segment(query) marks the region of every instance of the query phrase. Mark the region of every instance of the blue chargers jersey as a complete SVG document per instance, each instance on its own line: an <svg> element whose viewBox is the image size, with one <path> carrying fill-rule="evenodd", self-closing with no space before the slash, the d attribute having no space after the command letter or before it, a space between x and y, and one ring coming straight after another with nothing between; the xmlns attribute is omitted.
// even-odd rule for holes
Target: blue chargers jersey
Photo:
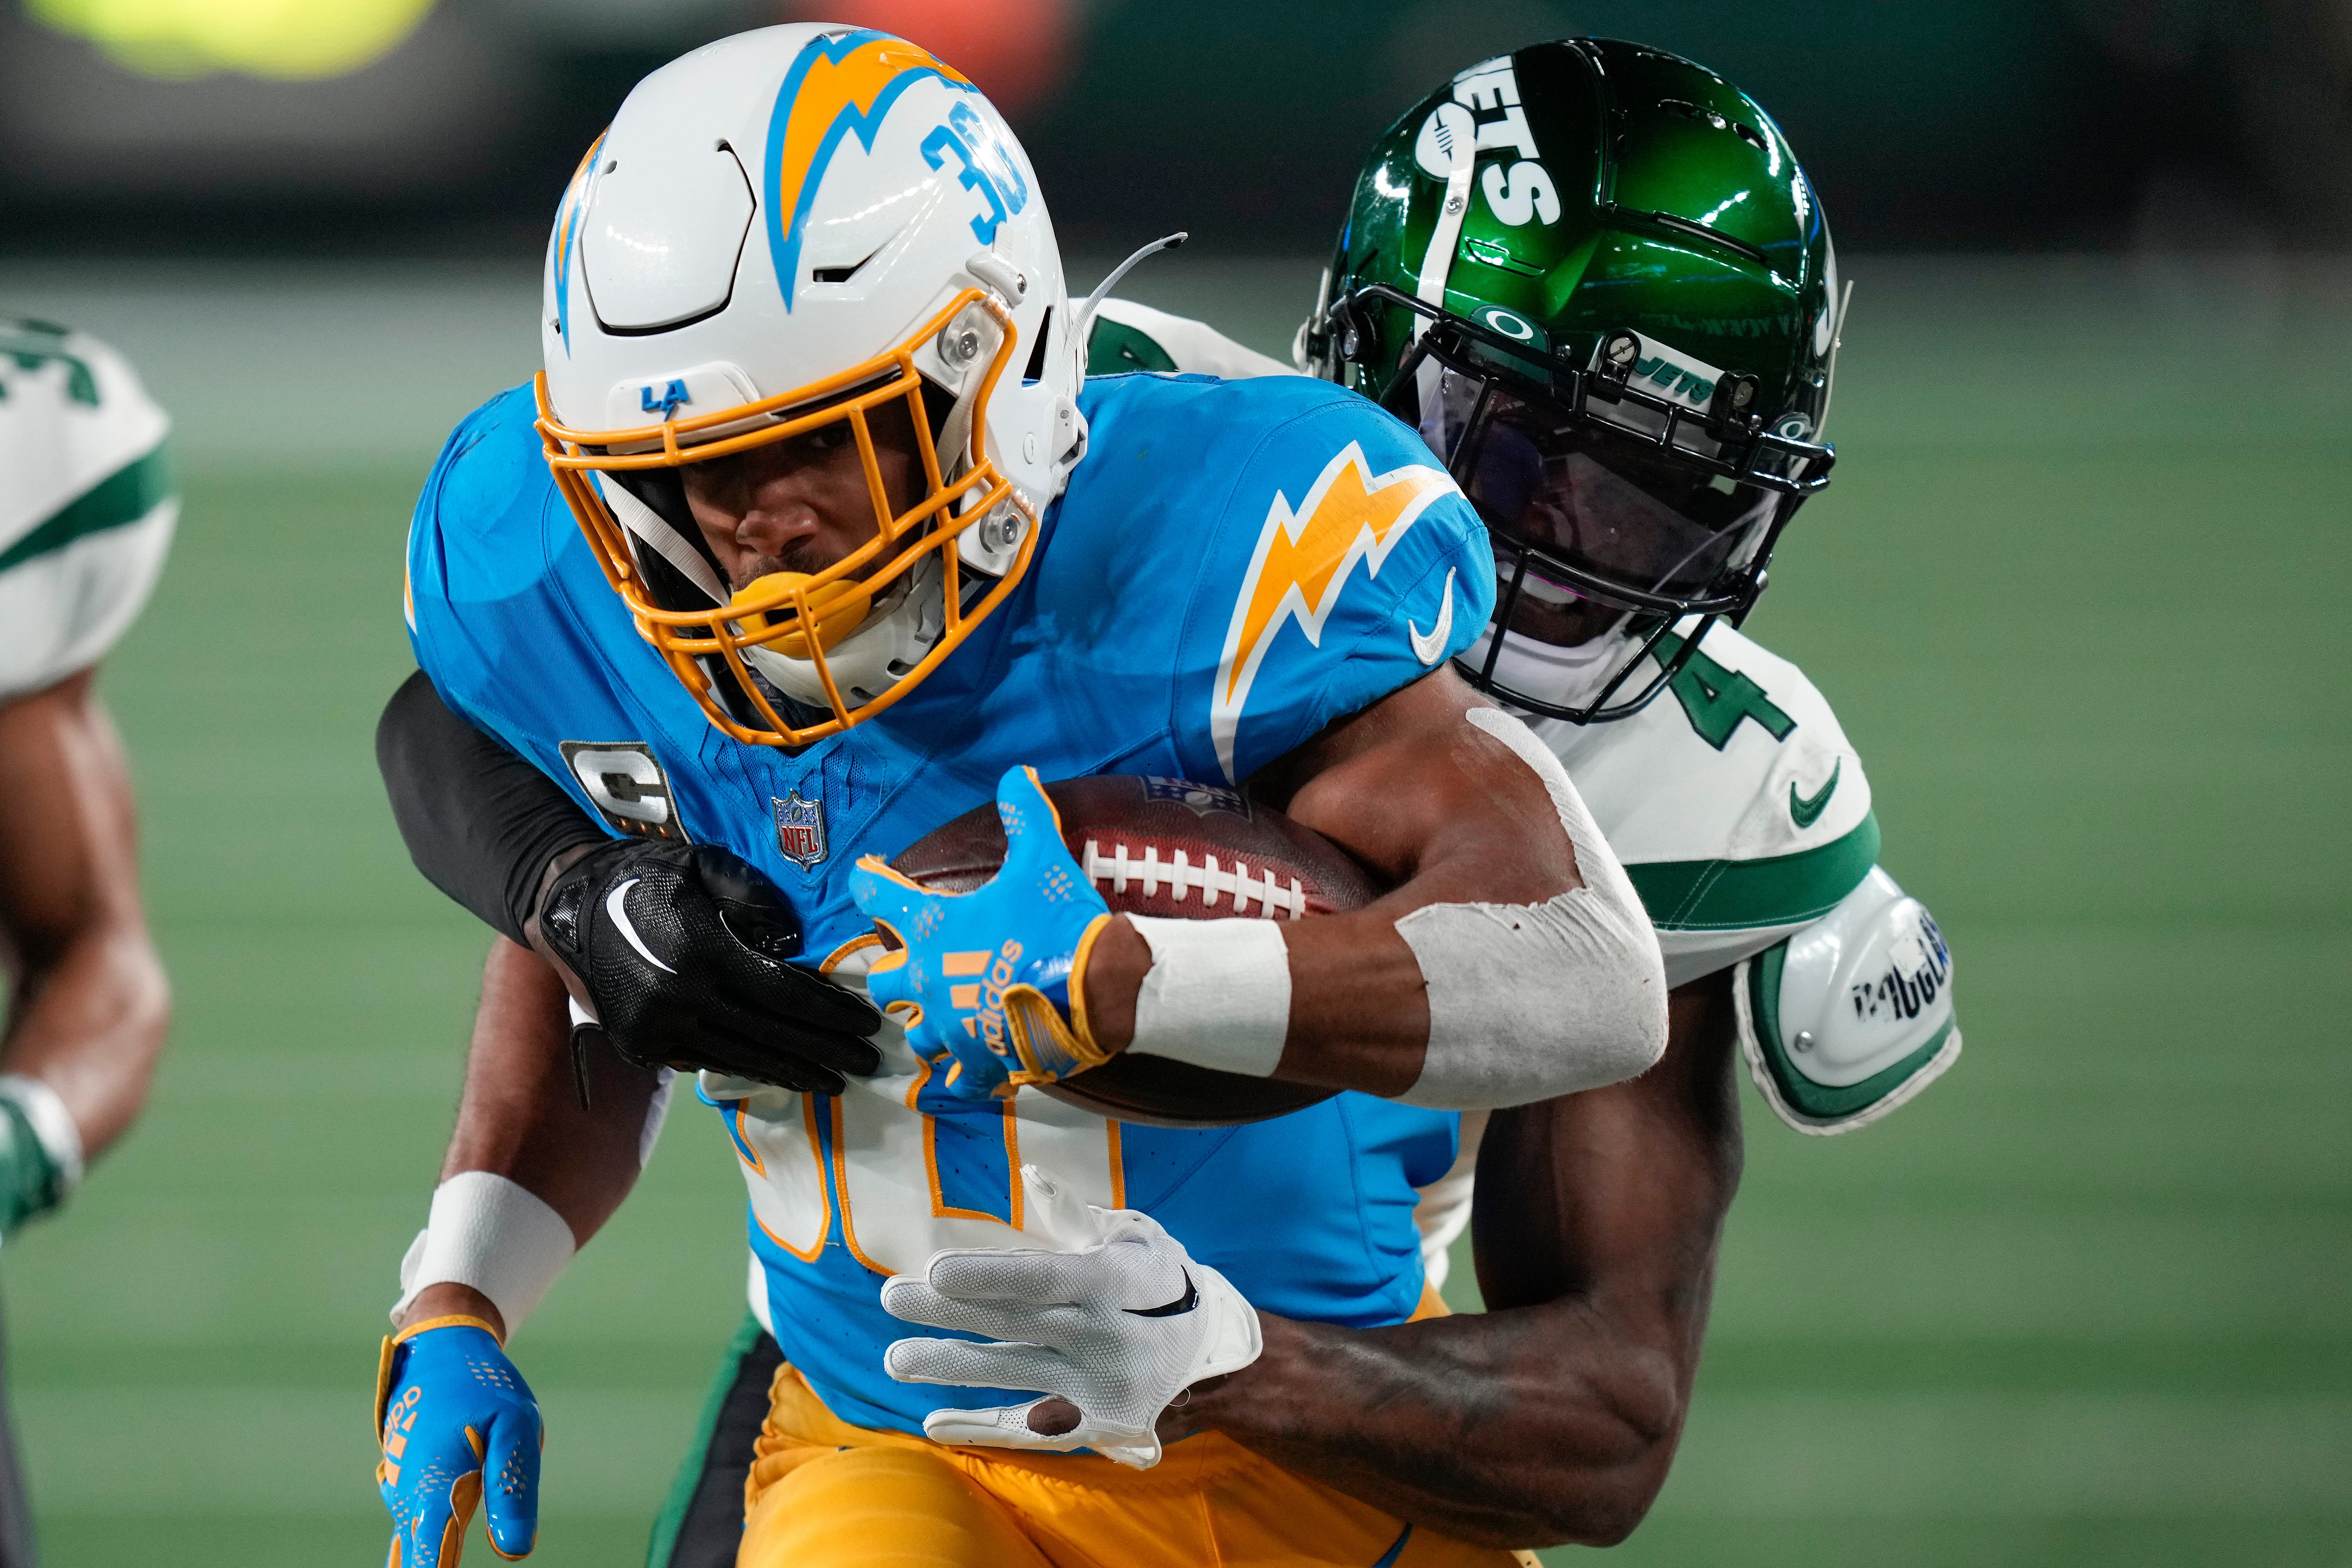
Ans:
<svg viewBox="0 0 2352 1568"><path fill-rule="evenodd" d="M1308 379L1135 375L1089 380L1081 395L1090 449L1049 510L1026 578L926 681L881 715L799 752L739 743L716 730L632 626L545 470L527 388L502 394L461 423L432 470L408 547L410 624L417 658L450 706L545 771L611 830L722 843L773 877L803 920L809 958L858 988L873 940L846 888L860 854L890 855L988 799L1007 767L1027 763L1047 780L1121 772L1234 783L1462 651L1491 614L1494 574L1482 525L1414 432L1357 395ZM1409 1317L1423 1286L1414 1194L1453 1162L1458 1118L1349 1094L1270 1123L1191 1131L1108 1122L1029 1090L1003 1102L955 1098L886 1026L883 1072L835 1098L707 1079L750 1189L754 1310L830 1406L846 1420L912 1432L940 1405L1007 1403L1006 1393L899 1384L881 1370L883 1347L913 1330L879 1310L879 1278L920 1266L939 1247L1022 1246L1020 1164L1039 1163L1098 1204L1144 1209L1266 1310L1365 1327Z"/></svg>

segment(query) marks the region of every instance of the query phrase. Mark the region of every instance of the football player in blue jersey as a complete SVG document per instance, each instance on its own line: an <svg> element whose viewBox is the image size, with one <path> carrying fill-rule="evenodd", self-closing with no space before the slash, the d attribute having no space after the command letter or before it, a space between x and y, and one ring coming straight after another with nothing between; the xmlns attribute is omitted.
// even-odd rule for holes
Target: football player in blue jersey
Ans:
<svg viewBox="0 0 2352 1568"><path fill-rule="evenodd" d="M1440 1384L1575 1366L1496 1416L1551 1471L1584 1480L1448 1484L1448 1437L1420 1413L1363 1451L1317 1456L1291 1416L1331 1356L1385 1355L1383 1335L1428 1312L1414 1195L1454 1160L1458 1110L1549 1101L1632 1077L1657 1060L1668 1028L1660 955L1638 900L1553 756L1447 669L1490 617L1494 576L1484 527L1412 427L1328 384L1133 377L1079 387L1088 310L1071 306L1034 174L994 110L949 67L898 38L810 25L766 29L698 50L642 82L574 176L548 252L544 375L461 424L427 483L409 543L409 624L435 706L497 742L518 795L551 778L606 826L594 843L537 806L475 816L394 739L386 771L419 787L405 815L463 848L436 876L519 938L493 951L460 1121L382 1358L377 1411L397 1564L454 1563L478 1505L501 1553L534 1539L540 1413L501 1343L630 1185L677 1063L721 1116L751 1193L752 1310L781 1347L748 1497L744 1563L1276 1562L1502 1564L1515 1542L1621 1534L1656 1487L1686 1392L1692 1311L1664 1313L1650 1351L1581 1357L1548 1319L1411 1342ZM1392 889L1362 910L1293 921L1113 918L1055 836L1037 780L1116 771L1244 785L1380 871ZM1358 1092L1253 1127L1182 1131L1113 1123L1030 1090L1125 1051ZM1012 843L1003 875L952 900L900 883L876 858L992 795ZM958 1027L957 976L976 952L1007 965L1003 1035ZM1533 1258L1589 1221L1557 1192L1524 1206ZM566 1049L563 992L614 1051ZM1648 1201L1715 1192L1719 1159ZM1196 1385L1226 1416L1169 1414ZM1661 1125L1663 1142L1719 1142L1717 1130ZM1622 1241L1645 1228L1638 1204L1604 1226Z"/></svg>

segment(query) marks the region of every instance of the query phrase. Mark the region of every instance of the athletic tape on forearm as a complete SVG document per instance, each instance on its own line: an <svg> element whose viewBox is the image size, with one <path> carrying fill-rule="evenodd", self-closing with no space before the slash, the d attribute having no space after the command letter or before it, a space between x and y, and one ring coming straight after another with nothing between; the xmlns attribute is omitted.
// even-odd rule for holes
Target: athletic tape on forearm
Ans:
<svg viewBox="0 0 2352 1568"><path fill-rule="evenodd" d="M57 1169L59 1198L77 1184L83 1174L84 1154L79 1126L55 1089L39 1079L19 1074L0 1075L0 1094L19 1105L47 1155Z"/></svg>
<svg viewBox="0 0 2352 1568"><path fill-rule="evenodd" d="M1542 779L1576 855L1583 887L1534 906L1467 903L1426 906L1398 920L1396 928L1417 959L1429 994L1430 1039L1421 1077L1400 1099L1416 1105L1458 1110L1510 1107L1620 1081L1649 1068L1665 1049L1666 1011L1664 970L1656 938L1641 901L1557 758L1520 721L1492 707L1470 710L1467 721L1508 746Z"/></svg>
<svg viewBox="0 0 2352 1568"><path fill-rule="evenodd" d="M671 1068L664 1067L657 1069L657 1085L648 1103L639 1139L638 1161L640 1171L647 1163L665 1123L672 1102L677 1074Z"/></svg>
<svg viewBox="0 0 2352 1568"><path fill-rule="evenodd" d="M1150 946L1153 959L1138 994L1134 1038L1129 1049L1245 1076L1270 1077L1280 1059L1288 1029L1291 983L1283 930L1276 921L1248 918L1193 921L1129 915L1126 917Z"/></svg>
<svg viewBox="0 0 2352 1568"><path fill-rule="evenodd" d="M647 1163L664 1125L672 1101L675 1072L667 1066L657 1069L657 1085L649 1101L640 1131L638 1162L641 1170ZM583 1026L602 1028L598 1019L575 997L567 997L571 1026L575 1032Z"/></svg>
<svg viewBox="0 0 2352 1568"><path fill-rule="evenodd" d="M448 1282L467 1285L490 1300L499 1311L509 1337L536 1306L577 1250L570 1226L551 1206L510 1179L488 1172L470 1171L451 1177L436 1188L427 1227L410 1247L401 1268L402 1296L391 1310L395 1323L415 1296L429 1285Z"/></svg>

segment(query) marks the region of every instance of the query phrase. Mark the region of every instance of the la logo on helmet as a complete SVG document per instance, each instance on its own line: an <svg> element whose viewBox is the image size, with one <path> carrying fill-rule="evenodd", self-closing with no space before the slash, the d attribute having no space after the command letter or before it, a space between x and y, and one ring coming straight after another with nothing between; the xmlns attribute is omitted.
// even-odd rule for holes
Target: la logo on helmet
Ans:
<svg viewBox="0 0 2352 1568"><path fill-rule="evenodd" d="M641 410L646 413L656 414L666 421L671 416L677 406L692 401L683 379L670 379L657 400L655 386L648 385L641 388Z"/></svg>

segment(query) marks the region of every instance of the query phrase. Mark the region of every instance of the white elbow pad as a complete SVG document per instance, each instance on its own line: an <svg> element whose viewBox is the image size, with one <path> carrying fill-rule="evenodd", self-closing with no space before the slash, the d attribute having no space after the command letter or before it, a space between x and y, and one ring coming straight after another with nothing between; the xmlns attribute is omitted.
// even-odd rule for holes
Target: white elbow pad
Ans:
<svg viewBox="0 0 2352 1568"><path fill-rule="evenodd" d="M1734 977L1735 1007L1743 1052L1758 1088L1782 1121L1802 1133L1829 1136L1869 1125L1915 1097L1951 1065L1962 1047L1952 998L1952 958L1932 916L1875 867L1863 882L1822 919L1740 965Z"/></svg>
<svg viewBox="0 0 2352 1568"><path fill-rule="evenodd" d="M1496 708L1470 710L1466 720L1507 745L1541 778L1573 847L1585 886L1536 905L1444 904L1427 906L1399 919L1396 929L1415 955L1427 987L1431 1035L1421 1077L1399 1100L1441 1109L1491 1109L1528 1103L1622 1080L1654 1065L1664 1049L1667 1028L1664 965L1649 916L1559 761L1524 724Z"/></svg>

